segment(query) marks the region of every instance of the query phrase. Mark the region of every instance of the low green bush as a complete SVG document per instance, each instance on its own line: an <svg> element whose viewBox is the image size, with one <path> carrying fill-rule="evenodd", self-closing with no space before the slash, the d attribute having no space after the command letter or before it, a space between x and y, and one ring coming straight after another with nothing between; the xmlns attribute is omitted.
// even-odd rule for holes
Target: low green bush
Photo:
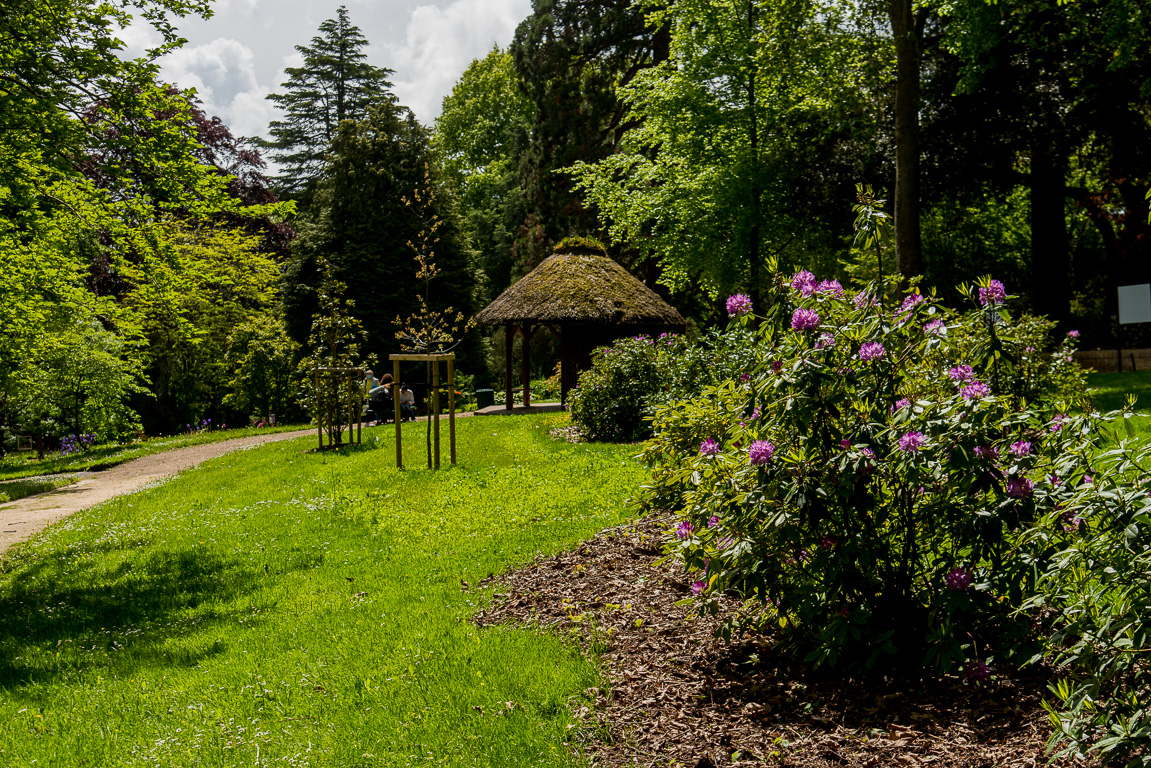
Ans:
<svg viewBox="0 0 1151 768"><path fill-rule="evenodd" d="M704 391L706 386L740 374L750 361L751 335L738 327L725 334L709 334L697 343L680 334L662 334L657 337L643 335L623 339L593 352L593 366L580 375L578 384L568 398L573 423L591 440L630 441L645 439L651 435L651 416L656 407L676 400L689 399Z"/></svg>

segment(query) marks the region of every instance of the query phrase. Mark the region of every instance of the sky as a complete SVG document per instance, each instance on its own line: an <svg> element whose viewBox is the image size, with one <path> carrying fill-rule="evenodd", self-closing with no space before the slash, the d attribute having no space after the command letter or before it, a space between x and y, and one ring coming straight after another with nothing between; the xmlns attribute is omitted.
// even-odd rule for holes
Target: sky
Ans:
<svg viewBox="0 0 1151 768"><path fill-rule="evenodd" d="M184 88L195 88L208 114L220 117L236 136L265 136L268 123L277 117L275 107L265 96L281 91L285 67L301 65L303 57L293 47L310 43L322 21L335 17L340 0L216 0L211 19L188 18L178 21L179 32L188 44L160 60L162 78ZM530 14L532 0L344 0L351 22L359 28L368 42L367 61L395 71L391 78L398 101L411 108L420 121L429 126L439 114L442 100L471 61L487 54L495 44L505 48L511 41L517 25ZM138 23L121 32L128 54L139 55L160 37L144 23Z"/></svg>

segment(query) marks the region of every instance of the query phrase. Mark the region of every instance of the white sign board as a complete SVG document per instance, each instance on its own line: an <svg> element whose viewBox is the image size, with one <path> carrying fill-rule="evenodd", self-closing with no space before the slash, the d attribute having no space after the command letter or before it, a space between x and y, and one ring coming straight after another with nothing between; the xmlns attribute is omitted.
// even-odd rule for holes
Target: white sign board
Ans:
<svg viewBox="0 0 1151 768"><path fill-rule="evenodd" d="M1118 287L1119 324L1145 323L1151 322L1151 284L1138 284Z"/></svg>

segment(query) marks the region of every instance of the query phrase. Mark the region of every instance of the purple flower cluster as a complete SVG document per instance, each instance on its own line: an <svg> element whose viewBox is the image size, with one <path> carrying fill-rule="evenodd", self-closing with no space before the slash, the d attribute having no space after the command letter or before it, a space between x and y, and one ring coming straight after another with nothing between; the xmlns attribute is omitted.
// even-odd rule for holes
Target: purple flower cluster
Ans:
<svg viewBox="0 0 1151 768"><path fill-rule="evenodd" d="M970 380L974 378L974 372L970 365L960 365L952 368L948 372L948 376L953 382L961 383Z"/></svg>
<svg viewBox="0 0 1151 768"><path fill-rule="evenodd" d="M818 327L820 320L819 315L813 310L801 308L794 311L791 321L791 329L803 331L814 329Z"/></svg>
<svg viewBox="0 0 1151 768"><path fill-rule="evenodd" d="M749 459L753 465L760 466L769 462L774 457L775 447L770 442L757 440L751 443L748 450Z"/></svg>
<svg viewBox="0 0 1151 768"><path fill-rule="evenodd" d="M676 535L677 539L681 540L689 538L695 533L694 525L689 521L681 521L676 528Z"/></svg>
<svg viewBox="0 0 1151 768"><path fill-rule="evenodd" d="M875 299L869 292L862 291L857 293L853 299L853 305L859 310L865 306L873 306L877 303Z"/></svg>
<svg viewBox="0 0 1151 768"><path fill-rule="evenodd" d="M957 567L945 574L944 579L945 586L948 590L955 591L965 591L971 586L973 579L971 572L962 567Z"/></svg>
<svg viewBox="0 0 1151 768"><path fill-rule="evenodd" d="M886 351L882 343L878 342L867 342L861 346L859 353L859 359L865 362L869 362L882 359L886 356Z"/></svg>
<svg viewBox="0 0 1151 768"><path fill-rule="evenodd" d="M1065 422L1069 417L1064 414L1057 414L1053 417L1050 429L1051 433L1059 431L1063 428Z"/></svg>
<svg viewBox="0 0 1151 768"><path fill-rule="evenodd" d="M927 334L937 336L942 335L946 329L944 322L940 319L936 319L925 325L923 329Z"/></svg>
<svg viewBox="0 0 1151 768"><path fill-rule="evenodd" d="M832 549L840 542L835 536L829 535L824 535L820 541L820 548L829 550Z"/></svg>
<svg viewBox="0 0 1151 768"><path fill-rule="evenodd" d="M691 589L693 595L698 596L706 590L706 586L705 582L701 580L697 580L692 584Z"/></svg>
<svg viewBox="0 0 1151 768"><path fill-rule="evenodd" d="M1023 457L1028 455L1031 453L1032 447L1031 443L1023 440L1011 444L1010 451L1015 457Z"/></svg>
<svg viewBox="0 0 1151 768"><path fill-rule="evenodd" d="M840 444L842 449L846 450L850 449L852 444L850 440L845 438L841 440Z"/></svg>
<svg viewBox="0 0 1151 768"><path fill-rule="evenodd" d="M923 301L923 296L920 294L909 294L904 300L895 314L897 322L903 322L908 318L916 305Z"/></svg>
<svg viewBox="0 0 1151 768"><path fill-rule="evenodd" d="M821 281L816 287L816 292L823 294L830 294L837 298L842 298L844 294L844 290L841 284L835 279Z"/></svg>
<svg viewBox="0 0 1151 768"><path fill-rule="evenodd" d="M94 434L88 433L80 435L71 434L61 439L61 447L60 451L61 455L66 456L88 450L96 444L96 438Z"/></svg>
<svg viewBox="0 0 1151 768"><path fill-rule="evenodd" d="M966 682L970 684L976 684L985 682L989 680L991 676L990 669L984 661L980 660L967 661L964 666L963 675Z"/></svg>
<svg viewBox="0 0 1151 768"><path fill-rule="evenodd" d="M1078 339L1080 334L1078 330L1070 330L1067 334L1068 337L1072 339Z"/></svg>
<svg viewBox="0 0 1151 768"><path fill-rule="evenodd" d="M833 334L825 332L821 334L819 339L816 344L816 349L828 348L832 348L836 346L836 340Z"/></svg>
<svg viewBox="0 0 1151 768"><path fill-rule="evenodd" d="M963 398L969 400L982 398L991 395L990 390L987 385L980 381L974 380L968 385L961 388L960 393Z"/></svg>
<svg viewBox="0 0 1151 768"><path fill-rule="evenodd" d="M1026 478L1012 478L1007 484L1005 489L1008 496L1017 499L1022 499L1031 495L1034 489L1034 483L1030 480Z"/></svg>
<svg viewBox="0 0 1151 768"><path fill-rule="evenodd" d="M791 283L791 287L805 297L810 295L816 291L818 287L813 274L806 270L801 270L794 275Z"/></svg>
<svg viewBox="0 0 1151 768"><path fill-rule="evenodd" d="M717 551L723 551L730 548L734 545L734 539L730 536L722 536L716 542Z"/></svg>
<svg viewBox="0 0 1151 768"><path fill-rule="evenodd" d="M707 524L709 528L714 528L718 526L720 522L720 518L716 515L712 515L709 519Z"/></svg>
<svg viewBox="0 0 1151 768"><path fill-rule="evenodd" d="M701 443L700 448L700 455L711 456L717 455L720 451L720 446L718 442L712 438L708 438Z"/></svg>
<svg viewBox="0 0 1151 768"><path fill-rule="evenodd" d="M728 315L732 317L743 316L751 313L753 309L751 300L746 294L738 293L729 297L726 302L726 308Z"/></svg>
<svg viewBox="0 0 1151 768"><path fill-rule="evenodd" d="M998 456L998 449L994 446L987 445L989 446L977 446L974 450L975 457L991 460L995 460Z"/></svg>
<svg viewBox="0 0 1151 768"><path fill-rule="evenodd" d="M918 452L925 442L925 437L921 432L913 431L905 434L899 439L898 444L899 450L906 452Z"/></svg>
<svg viewBox="0 0 1151 768"><path fill-rule="evenodd" d="M980 304L985 307L1002 304L1005 302L1006 296L1004 285L999 280L991 280L988 287L979 289L978 293Z"/></svg>
<svg viewBox="0 0 1151 768"><path fill-rule="evenodd" d="M900 410L911 405L910 399L905 398L901 398L900 400L896 401L892 408L892 413Z"/></svg>

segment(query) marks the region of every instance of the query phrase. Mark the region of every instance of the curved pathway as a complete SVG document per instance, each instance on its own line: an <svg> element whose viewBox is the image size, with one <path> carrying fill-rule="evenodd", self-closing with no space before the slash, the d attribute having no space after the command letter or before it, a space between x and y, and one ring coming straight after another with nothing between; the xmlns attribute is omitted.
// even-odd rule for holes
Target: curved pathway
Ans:
<svg viewBox="0 0 1151 768"><path fill-rule="evenodd" d="M117 496L130 493L149 483L174 475L208 460L236 450L315 434L315 429L246 437L181 448L137 458L103 471L90 473L76 483L65 487L0 505L0 555L17 543L31 538L53 522Z"/></svg>

